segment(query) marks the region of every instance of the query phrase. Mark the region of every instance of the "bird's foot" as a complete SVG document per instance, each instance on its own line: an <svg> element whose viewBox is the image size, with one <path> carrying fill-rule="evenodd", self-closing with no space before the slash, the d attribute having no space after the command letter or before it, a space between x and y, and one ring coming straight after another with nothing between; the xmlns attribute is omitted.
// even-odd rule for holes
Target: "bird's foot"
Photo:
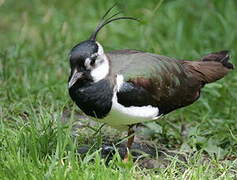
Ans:
<svg viewBox="0 0 237 180"><path fill-rule="evenodd" d="M132 158L132 157L130 153L128 148L126 152L126 153L122 161L125 163L128 163Z"/></svg>
<svg viewBox="0 0 237 180"><path fill-rule="evenodd" d="M129 159L130 158L126 157L123 159L123 163L128 163Z"/></svg>

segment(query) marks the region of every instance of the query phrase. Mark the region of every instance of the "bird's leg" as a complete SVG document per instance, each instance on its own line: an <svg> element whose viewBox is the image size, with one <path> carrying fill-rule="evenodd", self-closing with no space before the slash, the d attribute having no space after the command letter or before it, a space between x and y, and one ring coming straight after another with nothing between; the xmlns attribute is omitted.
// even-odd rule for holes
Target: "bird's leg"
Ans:
<svg viewBox="0 0 237 180"><path fill-rule="evenodd" d="M129 126L128 133L128 137L126 153L124 157L123 162L126 162L124 163L128 162L129 158L129 151L131 148L132 144L134 140L134 131L132 127L133 126Z"/></svg>

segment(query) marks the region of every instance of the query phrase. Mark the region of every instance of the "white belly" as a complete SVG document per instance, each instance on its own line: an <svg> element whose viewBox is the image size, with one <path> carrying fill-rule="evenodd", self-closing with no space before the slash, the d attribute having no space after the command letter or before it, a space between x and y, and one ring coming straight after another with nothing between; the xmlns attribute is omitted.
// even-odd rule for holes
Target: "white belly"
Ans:
<svg viewBox="0 0 237 180"><path fill-rule="evenodd" d="M130 125L140 123L157 119L161 116L157 116L159 113L159 109L156 107L149 106L135 107L137 106L126 107L122 105L117 102L117 96L115 95L113 99L113 103L112 108L110 112L105 118L101 119L97 119L97 121L108 124L109 125L117 129L126 130L129 124Z"/></svg>
<svg viewBox="0 0 237 180"><path fill-rule="evenodd" d="M96 119L97 122L105 123L109 125L114 128L121 130L127 130L128 126L134 124L140 123L153 120L156 119L157 119L161 116L157 116L156 118L150 119L152 118L136 117L127 115L115 110L111 110L111 113L110 111L109 115L102 119Z"/></svg>
<svg viewBox="0 0 237 180"><path fill-rule="evenodd" d="M146 106L134 106L126 107L119 103L118 102L117 97L117 93L122 85L123 83L123 76L121 75L117 75L117 79L116 77L117 82L112 102L112 106L111 110L107 116L105 118L101 119L94 119L97 121L103 123L105 123L117 129L123 130L127 130L128 126L131 125L148 121L154 120L159 118L159 109L150 105Z"/></svg>

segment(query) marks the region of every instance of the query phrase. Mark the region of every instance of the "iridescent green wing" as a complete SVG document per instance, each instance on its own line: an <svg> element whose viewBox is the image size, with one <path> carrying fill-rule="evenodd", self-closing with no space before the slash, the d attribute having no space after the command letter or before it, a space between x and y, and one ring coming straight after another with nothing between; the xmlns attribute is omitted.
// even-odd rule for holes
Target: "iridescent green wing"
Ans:
<svg viewBox="0 0 237 180"><path fill-rule="evenodd" d="M182 60L176 60L172 58L167 57L154 54L131 50L123 50L119 51L115 51L107 54L111 61L111 74L120 74L124 76L124 80L128 83L132 83L135 87L141 87L148 92L149 95L153 98L152 105L158 106L162 113L165 114L173 110L190 104L196 100L197 94L200 88L200 82L198 82L187 72L187 68L184 64ZM125 103L131 102L131 106L135 101L139 101L135 97L141 97L143 94L137 94L137 96L133 96L135 100L130 99ZM142 106L142 101L148 102L148 100L144 98L140 98L140 103ZM127 92L123 92L125 97L132 97L125 94ZM144 105L148 105L145 102Z"/></svg>
<svg viewBox="0 0 237 180"><path fill-rule="evenodd" d="M143 78L155 78L159 80L160 82L164 81L173 82L178 81L175 83L179 84L179 77L183 76L184 74L184 70L182 65L182 61L179 61L165 56L155 55L157 54L147 53L143 52L134 50L121 50L117 51L113 51L113 52L107 54L111 61L111 67L112 65L111 73L114 74L122 74L125 78L125 80L128 80L140 77Z"/></svg>

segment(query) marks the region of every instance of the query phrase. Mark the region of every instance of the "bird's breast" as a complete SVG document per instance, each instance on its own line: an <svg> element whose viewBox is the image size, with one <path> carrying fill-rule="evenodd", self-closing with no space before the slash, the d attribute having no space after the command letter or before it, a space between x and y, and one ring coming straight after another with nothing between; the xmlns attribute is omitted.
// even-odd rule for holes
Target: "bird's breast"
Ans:
<svg viewBox="0 0 237 180"><path fill-rule="evenodd" d="M106 116L110 111L112 106L113 90L113 86L108 79L104 79L100 81L97 81L99 82L88 84L90 85L79 87L81 86L75 86L69 89L69 93L72 99L83 112L88 115L97 118L102 118Z"/></svg>

